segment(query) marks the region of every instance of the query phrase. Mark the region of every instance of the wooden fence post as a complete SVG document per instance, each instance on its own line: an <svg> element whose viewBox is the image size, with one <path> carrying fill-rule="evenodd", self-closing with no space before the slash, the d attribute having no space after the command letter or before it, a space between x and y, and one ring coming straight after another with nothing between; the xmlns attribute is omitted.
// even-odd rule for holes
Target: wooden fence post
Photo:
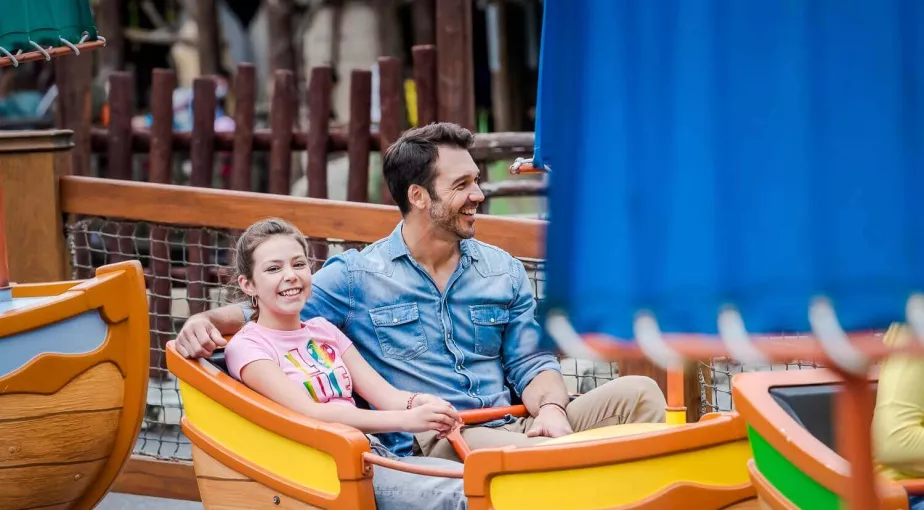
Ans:
<svg viewBox="0 0 924 510"><path fill-rule="evenodd" d="M8 262L10 282L29 283L66 280L68 251L65 246L65 236L58 192L58 183L54 165L56 152L70 150L73 146L73 132L69 130L49 130L45 131L0 131L0 185L3 195L5 232L7 237Z"/></svg>

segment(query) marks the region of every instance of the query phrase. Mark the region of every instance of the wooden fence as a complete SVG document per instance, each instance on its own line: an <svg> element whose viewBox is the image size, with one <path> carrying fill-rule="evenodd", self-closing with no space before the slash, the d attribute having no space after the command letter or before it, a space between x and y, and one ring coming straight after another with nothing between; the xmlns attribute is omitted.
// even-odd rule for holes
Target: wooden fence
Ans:
<svg viewBox="0 0 924 510"><path fill-rule="evenodd" d="M90 153L104 156L105 161L100 176L131 181L133 177L133 156L147 153L147 168L141 180L164 184L174 183L173 163L175 154L187 153L191 165L190 186L288 194L293 180L292 151L307 151L307 195L312 198L328 198L328 163L331 152L346 151L348 159L347 201L369 203L370 153L386 147L396 140L408 125L404 96L404 80L400 62L395 57L380 57L377 63L379 78L380 119L376 128L372 121L372 70L355 68L350 75L350 113L348 126L331 126L332 71L329 66L318 66L310 70L307 98L308 130L297 129L300 100L294 74L289 70L274 71L268 129L255 129L255 67L248 63L239 64L232 85L234 132L216 132L214 127L217 81L210 77L195 78L193 86L192 130L174 131L173 93L178 81L173 70L159 69L154 71L150 101L152 124L150 128L133 127L133 76L127 72L116 72L109 78L108 126L93 126L88 137L77 135L70 174L90 176ZM416 88L418 126L438 120L436 48L430 44L413 48L413 78ZM528 132L477 134L472 154L484 172L486 163L532 154L534 133ZM544 185L536 180L518 179L484 184L486 197L542 195ZM227 179L215 179L215 154L230 153L231 169ZM255 152L268 152L267 176L253 174ZM394 204L383 182L378 202Z"/></svg>

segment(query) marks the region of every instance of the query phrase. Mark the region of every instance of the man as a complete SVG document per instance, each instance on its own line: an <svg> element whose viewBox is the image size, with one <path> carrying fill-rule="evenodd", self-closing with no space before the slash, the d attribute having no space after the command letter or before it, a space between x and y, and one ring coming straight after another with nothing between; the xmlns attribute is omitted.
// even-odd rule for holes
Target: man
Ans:
<svg viewBox="0 0 924 510"><path fill-rule="evenodd" d="M383 174L403 217L392 233L359 252L352 250L331 258L314 276L311 295L301 317L325 316L351 339L368 362L394 386L407 391L437 394L461 410L511 405L511 389L520 397L531 415L526 418L507 418L463 430L463 436L472 448L529 444L579 431L617 423L664 421L666 400L654 381L643 377L619 377L570 402L558 362L552 353L537 349L539 332L532 289L523 264L503 250L474 239L476 206L485 199L479 187L479 170L468 151L474 141L472 133L454 124L442 123L409 130L384 153ZM193 316L186 322L177 339L179 353L192 357L206 356L224 343L220 334L232 334L242 326L248 309L230 305ZM449 442L432 434L380 434L381 441L398 456L416 454L458 460Z"/></svg>

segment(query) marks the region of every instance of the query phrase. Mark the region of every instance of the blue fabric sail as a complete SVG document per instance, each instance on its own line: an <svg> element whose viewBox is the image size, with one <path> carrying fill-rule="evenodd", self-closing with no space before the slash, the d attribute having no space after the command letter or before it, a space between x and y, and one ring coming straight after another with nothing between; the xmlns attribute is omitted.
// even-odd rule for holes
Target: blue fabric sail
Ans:
<svg viewBox="0 0 924 510"><path fill-rule="evenodd" d="M581 0L546 0L544 7L535 157L551 168L545 314L550 308L565 312L578 333L599 332L630 341L635 313L650 310L664 333L717 333L717 316L723 304L737 307L749 332L777 333L809 330L808 310L812 297L828 296L845 331L884 327L894 320L903 320L907 297L924 288L924 84L924 2L912 0Z"/></svg>

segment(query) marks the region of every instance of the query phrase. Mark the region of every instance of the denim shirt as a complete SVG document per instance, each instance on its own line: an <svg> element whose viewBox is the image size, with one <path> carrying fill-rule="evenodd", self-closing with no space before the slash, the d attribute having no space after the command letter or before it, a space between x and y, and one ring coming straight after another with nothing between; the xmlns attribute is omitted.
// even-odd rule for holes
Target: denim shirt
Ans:
<svg viewBox="0 0 924 510"><path fill-rule="evenodd" d="M411 256L401 234L402 221L388 237L371 244L361 251L350 250L330 258L313 277L312 294L301 314L302 320L321 315L341 329L372 367L399 390L429 393L443 397L459 410L511 405L510 388L519 396L536 375L547 370L562 372L554 353L539 349L540 334L533 291L522 262L500 249L473 239L462 240L460 262L441 295L432 278ZM399 456L410 455L412 448L412 435L405 433L377 434L385 446ZM499 425L509 418L488 425Z"/></svg>

